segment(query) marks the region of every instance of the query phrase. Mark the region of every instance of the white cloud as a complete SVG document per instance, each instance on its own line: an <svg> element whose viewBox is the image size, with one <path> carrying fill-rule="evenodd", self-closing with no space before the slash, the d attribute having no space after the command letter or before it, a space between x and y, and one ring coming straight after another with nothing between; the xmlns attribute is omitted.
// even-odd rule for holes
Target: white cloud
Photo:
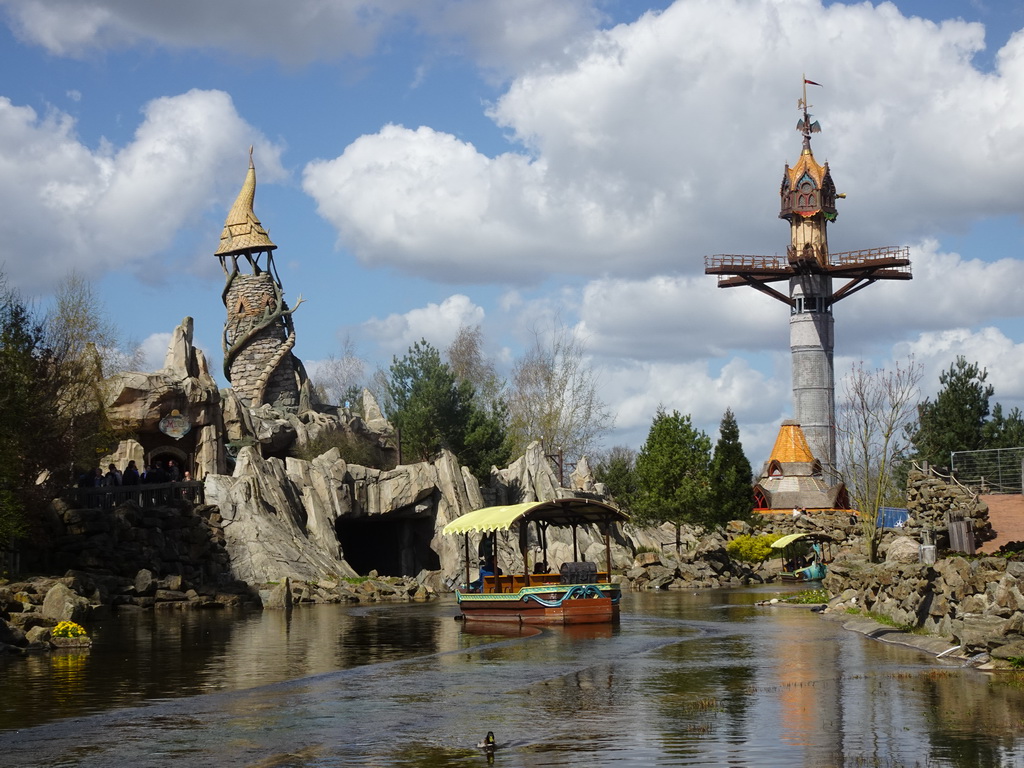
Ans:
<svg viewBox="0 0 1024 768"><path fill-rule="evenodd" d="M716 373L704 362L682 363L659 362L651 363L624 360L603 365L600 370L602 397L617 415L615 429L606 441L606 445L625 444L637 447L643 444L658 406L690 415L695 425L714 438L725 409L731 408L741 426L741 441L750 460L756 463L772 446L781 418L791 418L788 383L785 377L769 376L755 370L742 358L730 358ZM782 366L788 366L788 354L780 357Z"/></svg>
<svg viewBox="0 0 1024 768"><path fill-rule="evenodd" d="M403 314L392 314L382 319L373 318L362 324L362 331L376 342L381 351L388 355L402 355L417 341L424 338L442 353L454 340L461 327L478 325L484 320L484 310L464 295L457 294L447 298L439 304L429 302L425 307L415 308Z"/></svg>
<svg viewBox="0 0 1024 768"><path fill-rule="evenodd" d="M910 249L914 279L910 281L884 281L840 303L835 308L837 341L848 354L896 341L918 331L935 331L952 327L970 327L988 324L998 319L1018 316L1024 303L1024 260L1009 257L991 261L964 258L958 254L940 252L935 241L929 240Z"/></svg>
<svg viewBox="0 0 1024 768"><path fill-rule="evenodd" d="M93 51L156 44L173 48L214 48L245 55L275 55L292 64L347 55L365 55L372 50L383 23L391 16L383 2L323 2L312 0L284 4L268 0L229 1L181 0L174 3L141 3L130 0L2 0L20 36L46 49L50 54L80 58ZM260 41L273 40L274 45L253 45Z"/></svg>
<svg viewBox="0 0 1024 768"><path fill-rule="evenodd" d="M607 278L591 282L584 288L580 316L584 330L595 353L647 360L675 361L725 355L727 350L780 350L788 348L789 311L786 306L749 288L719 289L714 277L659 276L643 280L618 280Z"/></svg>
<svg viewBox="0 0 1024 768"><path fill-rule="evenodd" d="M939 375L950 368L957 356L962 356L970 363L976 363L982 368L988 370L988 382L996 389L992 400L1006 405L1024 407L1024 343L1015 342L994 326L975 330L957 328L920 334L916 339L896 344L893 350L895 359L905 359L912 355L923 367L922 391L924 396L934 397L940 387Z"/></svg>
<svg viewBox="0 0 1024 768"><path fill-rule="evenodd" d="M183 225L194 222L213 205L220 210L241 185L246 167L245 148L255 142L261 178L281 178L280 147L272 145L238 115L229 96L223 92L194 90L178 96L155 99L145 107L143 120L130 143L119 150L105 143L93 151L76 138L73 119L59 111L41 117L31 108L16 105L0 96L0 204L6 214L0 219L0 238L11 257L3 267L13 283L30 292L47 287L73 268L93 277L110 269L128 269L169 248Z"/></svg>
<svg viewBox="0 0 1024 768"><path fill-rule="evenodd" d="M409 21L454 53L467 53L483 66L501 73L562 54L567 39L599 21L590 0L563 0L557 4L541 0L363 0L340 2L325 0L291 0L288 4L269 0L178 0L174 4L138 2L131 0L1 0L19 35L58 56L83 57L91 52L152 45L220 50L248 57L275 58L291 66L372 54L390 28L403 28ZM273 45L254 45L254 41L273 40Z"/></svg>
<svg viewBox="0 0 1024 768"><path fill-rule="evenodd" d="M565 62L569 55L569 42L594 28L601 19L590 0L562 0L554 4L548 0L449 0L445 2L425 2L421 0L410 8L418 17L421 27L431 35L450 40L457 49L465 48L468 54L483 67L501 75L521 71L539 62Z"/></svg>
<svg viewBox="0 0 1024 768"><path fill-rule="evenodd" d="M163 368L165 359L172 337L172 333L154 333L146 337L139 345L142 355L142 371L158 371Z"/></svg>
<svg viewBox="0 0 1024 768"><path fill-rule="evenodd" d="M850 193L831 235L834 251L870 247L948 232L980 216L1021 213L1024 196L1024 148L1017 139L1024 127L1024 104L1013 96L1024 86L1024 32L1014 35L999 54L997 71L982 74L970 61L983 44L983 27L958 21L939 24L902 16L893 5L821 5L818 1L691 0L610 30L594 32L573 67L538 69L516 78L490 114L526 150L488 158L469 143L431 129L390 126L354 141L340 157L307 166L305 189L360 260L450 282L537 282L551 274L645 276L653 272L701 273L704 255L716 253L779 253L789 242L785 224L777 220L777 187L785 162L795 162L800 148L794 104L801 71L808 61L821 62L812 75L829 87L812 93L825 131L813 144L820 160L830 159L839 190Z"/></svg>

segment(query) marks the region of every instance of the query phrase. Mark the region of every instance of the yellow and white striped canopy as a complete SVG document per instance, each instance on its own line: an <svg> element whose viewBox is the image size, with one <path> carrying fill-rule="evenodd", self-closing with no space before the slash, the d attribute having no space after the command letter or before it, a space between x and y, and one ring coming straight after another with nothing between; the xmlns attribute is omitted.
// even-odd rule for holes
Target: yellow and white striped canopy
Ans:
<svg viewBox="0 0 1024 768"><path fill-rule="evenodd" d="M530 502L512 505L487 507L467 513L447 524L443 529L443 534L463 534L473 532L487 532L510 529L513 524L521 519L536 520L558 526L606 522L625 522L629 517L613 506L589 499L570 498L539 502Z"/></svg>

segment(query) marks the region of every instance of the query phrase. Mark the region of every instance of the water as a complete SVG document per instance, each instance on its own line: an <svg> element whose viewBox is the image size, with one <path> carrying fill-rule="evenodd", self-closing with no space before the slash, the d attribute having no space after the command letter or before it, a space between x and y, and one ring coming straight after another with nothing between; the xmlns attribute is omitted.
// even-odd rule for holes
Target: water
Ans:
<svg viewBox="0 0 1024 768"><path fill-rule="evenodd" d="M774 591L627 594L619 627L528 628L497 634L456 623L454 602L409 605L331 606L265 613L146 613L114 618L94 628L95 646L87 653L64 652L0 663L0 765L37 766L500 766L1024 766L1024 684L1012 675L992 675L944 663L913 650L875 642L800 608L759 608L752 604ZM501 746L491 757L473 747L491 729Z"/></svg>

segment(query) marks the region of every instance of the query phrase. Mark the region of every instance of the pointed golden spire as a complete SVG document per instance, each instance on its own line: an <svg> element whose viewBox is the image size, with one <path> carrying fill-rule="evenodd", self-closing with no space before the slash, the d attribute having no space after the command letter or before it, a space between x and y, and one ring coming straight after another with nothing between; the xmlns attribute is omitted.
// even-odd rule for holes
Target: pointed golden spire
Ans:
<svg viewBox="0 0 1024 768"><path fill-rule="evenodd" d="M234 204L228 213L220 241L220 245L215 255L219 256L252 252L272 251L277 247L270 239L268 234L256 216L253 208L256 184L255 170L253 160L253 146L249 146L249 168L243 185Z"/></svg>
<svg viewBox="0 0 1024 768"><path fill-rule="evenodd" d="M769 461L777 461L781 463L790 463L795 462L812 463L815 459L801 427L797 422L788 420L783 422L770 456Z"/></svg>

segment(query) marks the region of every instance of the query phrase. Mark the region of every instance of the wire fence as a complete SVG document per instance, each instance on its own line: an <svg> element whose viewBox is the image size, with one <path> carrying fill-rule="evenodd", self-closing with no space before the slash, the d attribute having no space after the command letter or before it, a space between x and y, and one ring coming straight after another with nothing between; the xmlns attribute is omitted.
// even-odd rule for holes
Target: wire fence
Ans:
<svg viewBox="0 0 1024 768"><path fill-rule="evenodd" d="M1022 492L1022 462L1024 462L1024 447L954 452L951 458L953 473L961 483L986 494L1013 494Z"/></svg>

